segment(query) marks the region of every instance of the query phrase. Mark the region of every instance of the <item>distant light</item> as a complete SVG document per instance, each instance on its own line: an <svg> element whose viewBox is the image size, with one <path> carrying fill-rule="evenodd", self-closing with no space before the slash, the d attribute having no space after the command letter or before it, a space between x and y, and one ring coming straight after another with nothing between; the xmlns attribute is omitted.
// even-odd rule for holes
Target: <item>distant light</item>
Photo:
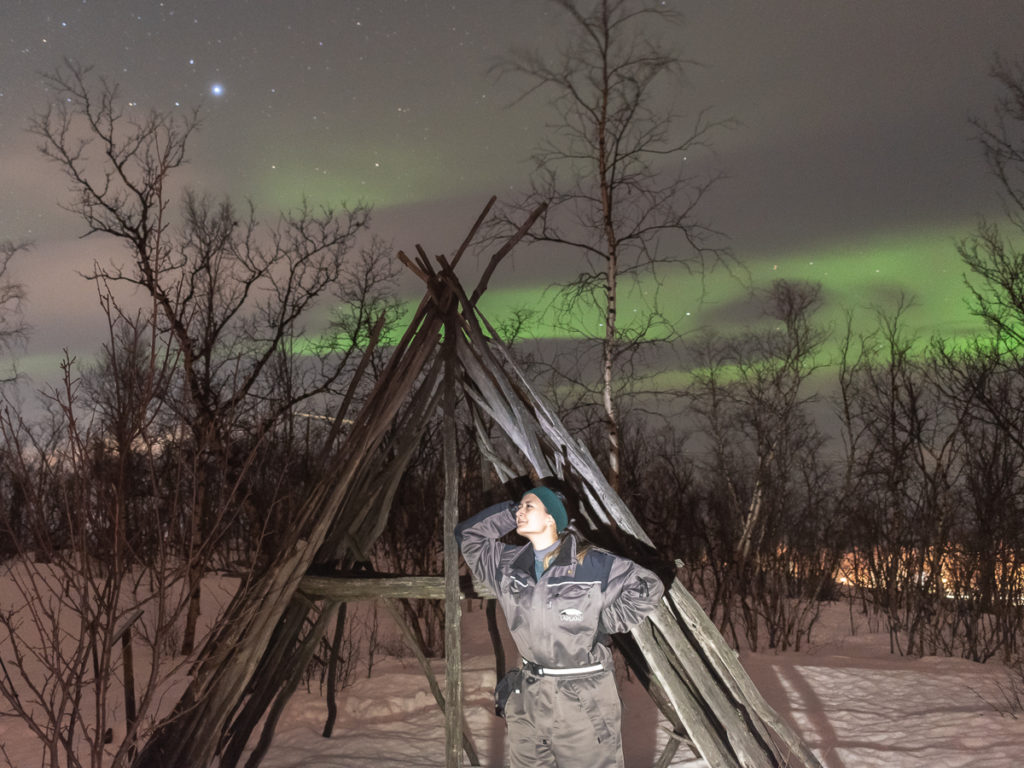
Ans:
<svg viewBox="0 0 1024 768"><path fill-rule="evenodd" d="M223 95L224 91L222 84L218 83L214 83L210 89L211 94L216 97L219 97Z"/></svg>

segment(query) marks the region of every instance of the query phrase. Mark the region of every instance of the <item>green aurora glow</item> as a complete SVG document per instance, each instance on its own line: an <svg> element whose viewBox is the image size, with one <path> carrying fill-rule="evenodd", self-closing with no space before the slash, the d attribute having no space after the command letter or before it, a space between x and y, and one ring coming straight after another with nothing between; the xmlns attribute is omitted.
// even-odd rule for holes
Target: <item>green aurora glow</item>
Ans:
<svg viewBox="0 0 1024 768"><path fill-rule="evenodd" d="M681 270L660 272L659 304L681 333L688 334L708 327L723 335L736 334L764 322L751 297L751 290L766 289L777 279L822 283L824 304L815 319L820 326L833 330L833 339L844 329L846 312L854 312L854 331L867 333L877 327L877 312L893 312L901 294L915 301L906 314L908 332L918 336L922 345L935 335L954 340L968 338L983 330L980 322L967 308L968 293L963 281L964 270L956 250L954 237L945 231L914 234L881 234L864 240L811 247L786 256L762 257L749 261L743 279L719 269L707 275L703 288L698 278ZM481 312L497 327L518 309L533 308L534 313L522 329L522 340L563 341L581 337L558 323L550 304L556 288L549 283L502 288L500 266L480 304ZM654 289L649 281L620 296L620 323L627 323L632 314L645 312L644 294ZM573 318L574 327L590 329L592 339L603 335L602 316L596 309ZM686 376L683 371L661 373L658 386L675 389ZM403 307L402 331L420 298L414 296ZM519 254L520 273L532 256ZM964 224L963 232L968 235L972 224ZM311 350L300 342L296 351ZM322 339L310 339L310 344L322 344Z"/></svg>
<svg viewBox="0 0 1024 768"><path fill-rule="evenodd" d="M747 276L737 277L719 268L707 275L702 289L699 279L679 269L672 273L662 269L659 297L661 307L683 333L710 326L722 334L738 333L757 320L750 310L751 290L765 289L778 279L822 283L825 304L815 319L825 327L840 327L848 310L855 313L855 327L863 331L874 325L876 311L892 311L901 293L915 302L907 314L911 329L924 336L937 335L953 338L969 337L981 330L981 322L969 312L966 302L968 293L963 281L964 271L952 237L944 232L928 232L915 235L881 235L861 241L810 248L784 256L760 257L746 262ZM534 306L552 296L550 287L502 289L498 278L481 301L482 310L492 321L499 320L515 307ZM570 336L552 324L550 316L540 318L525 331L530 338L564 339ZM619 318L628 320L631 313L645 311L635 291L621 296ZM596 310L593 316L578 320L599 335L602 321ZM651 291L651 282L641 287L641 291ZM970 223L962 231L969 233Z"/></svg>

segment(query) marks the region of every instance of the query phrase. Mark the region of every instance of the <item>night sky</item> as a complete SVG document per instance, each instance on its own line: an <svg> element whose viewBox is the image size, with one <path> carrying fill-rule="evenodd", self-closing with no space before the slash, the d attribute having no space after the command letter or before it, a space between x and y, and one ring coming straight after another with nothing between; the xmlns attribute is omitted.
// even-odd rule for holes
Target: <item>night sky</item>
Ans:
<svg viewBox="0 0 1024 768"><path fill-rule="evenodd" d="M203 125L179 180L217 196L250 197L268 217L306 197L315 202L366 201L374 205L374 232L409 252L419 242L431 253L452 253L490 195L507 196L524 187L531 149L545 133L546 107L539 97L510 108L517 86L488 76L488 65L515 46L551 47L565 31L560 11L542 0L296 1L0 0L0 240L34 240L34 248L14 266L30 295L25 314L34 332L18 366L37 381L54 377L62 347L86 359L105 336L94 287L75 273L116 254L102 239L79 239L83 226L57 205L67 198L64 177L37 154L27 121L49 99L38 76L71 56L120 84L132 108L170 110L202 104ZM1016 0L677 0L665 4L682 12L686 23L676 32L680 54L701 64L689 70L689 87L676 89L675 109L688 116L705 107L740 124L717 137L715 163L729 176L709 197L704 219L725 233L757 285L779 277L822 281L831 311L889 304L900 291L917 295L920 305L911 318L925 331L954 335L971 329L954 242L969 233L979 215L999 217L1000 205L967 118L989 115L998 88L987 74L995 53L1017 57L1024 34L1024 4ZM571 258L524 250L507 262L491 283L486 310L492 318L550 284L552 265L571 268ZM682 289L678 312L689 324L727 326L744 316L745 289L724 276L711 280L706 304L689 306L695 292ZM419 286L406 281L409 297L419 298Z"/></svg>

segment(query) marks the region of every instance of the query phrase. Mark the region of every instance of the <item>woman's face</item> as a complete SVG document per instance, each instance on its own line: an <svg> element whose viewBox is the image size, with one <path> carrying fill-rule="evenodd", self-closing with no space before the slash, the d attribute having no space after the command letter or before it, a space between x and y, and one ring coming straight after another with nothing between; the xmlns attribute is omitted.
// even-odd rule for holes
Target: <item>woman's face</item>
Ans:
<svg viewBox="0 0 1024 768"><path fill-rule="evenodd" d="M556 526L554 518L548 514L544 505L535 494L527 493L522 498L516 512L517 533L525 536L533 534L543 533L549 525L553 530Z"/></svg>

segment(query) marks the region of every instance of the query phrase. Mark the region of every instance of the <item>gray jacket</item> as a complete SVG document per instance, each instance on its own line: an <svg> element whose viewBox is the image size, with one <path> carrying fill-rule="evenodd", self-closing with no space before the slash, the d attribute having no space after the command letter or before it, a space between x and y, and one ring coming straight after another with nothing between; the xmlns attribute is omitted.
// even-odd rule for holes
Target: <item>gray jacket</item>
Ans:
<svg viewBox="0 0 1024 768"><path fill-rule="evenodd" d="M474 576L492 589L499 600L515 643L524 658L544 667L565 668L580 667L600 663L610 668L611 654L606 642L608 634L625 632L638 624L655 609L663 594L663 586L654 573L627 559L595 547L587 552L581 564L576 559L577 538L569 534L555 560L539 579L535 577L532 545L510 546L498 540L516 528L513 502L505 502L490 507L458 525L455 532L461 551Z"/></svg>

